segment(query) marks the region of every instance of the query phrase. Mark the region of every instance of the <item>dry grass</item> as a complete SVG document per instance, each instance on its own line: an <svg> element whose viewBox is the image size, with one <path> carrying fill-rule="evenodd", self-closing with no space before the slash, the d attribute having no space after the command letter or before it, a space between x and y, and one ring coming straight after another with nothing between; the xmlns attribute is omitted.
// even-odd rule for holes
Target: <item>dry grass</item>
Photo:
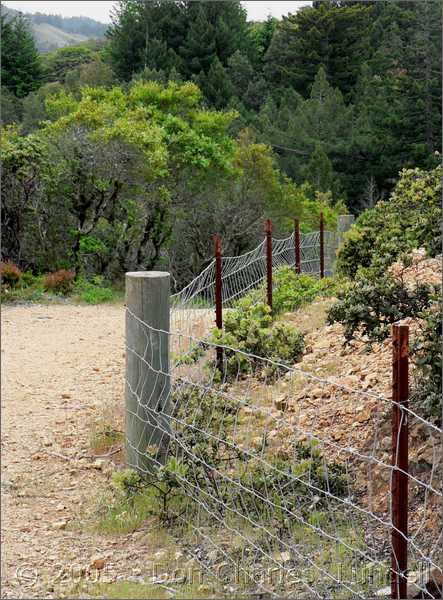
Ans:
<svg viewBox="0 0 443 600"><path fill-rule="evenodd" d="M325 324L328 310L335 300L333 297L316 301L308 305L293 313L287 313L282 316L282 320L290 323L297 327L302 334L305 335L313 333L320 330Z"/></svg>

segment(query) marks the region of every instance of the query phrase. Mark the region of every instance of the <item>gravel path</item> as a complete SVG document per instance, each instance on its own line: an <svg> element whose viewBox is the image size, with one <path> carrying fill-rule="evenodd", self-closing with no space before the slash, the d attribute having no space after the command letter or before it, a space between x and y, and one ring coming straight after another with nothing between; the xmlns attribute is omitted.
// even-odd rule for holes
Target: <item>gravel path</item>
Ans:
<svg viewBox="0 0 443 600"><path fill-rule="evenodd" d="M124 314L122 306L83 306L63 305L45 306L4 306L2 313L2 598L60 597L61 588L71 589L79 572L84 572L97 557L104 559L111 579L131 575L139 559L146 562L146 548L139 534L120 537L105 537L83 532L75 525L91 498L105 481L107 464L99 468L90 455L89 440L91 425L106 405L123 402L124 333Z"/></svg>

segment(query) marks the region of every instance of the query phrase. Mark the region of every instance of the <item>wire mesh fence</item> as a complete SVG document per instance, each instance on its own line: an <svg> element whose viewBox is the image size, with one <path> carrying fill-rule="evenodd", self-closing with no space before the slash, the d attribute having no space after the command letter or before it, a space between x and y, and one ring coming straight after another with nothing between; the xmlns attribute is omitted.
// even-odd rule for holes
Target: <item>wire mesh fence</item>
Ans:
<svg viewBox="0 0 443 600"><path fill-rule="evenodd" d="M133 467L144 473L153 486L163 520L192 557L223 592L279 597L368 598L390 584L392 574L405 578L399 563L391 564L393 532L407 540L409 553L409 570L416 574L415 591L427 598L429 574L439 572L441 535L434 515L441 513L441 429L387 395L314 375L295 365L285 364L223 346L223 368L221 373L215 358L218 346L204 340L203 352L194 362L169 365L165 349L183 356L192 345L203 343L201 338L154 327L127 308L127 317L139 340L137 347L127 344L127 353L139 364L131 381L127 380L127 392L136 408L127 417L139 422L138 436L129 440ZM426 449L427 468L405 472L398 468L397 449L391 457L391 417L393 406L397 406L403 423L408 422L409 436ZM391 508L392 487L399 470L407 477L410 498L409 527L406 534L395 527Z"/></svg>
<svg viewBox="0 0 443 600"><path fill-rule="evenodd" d="M222 256L222 270L221 274L222 286L222 303L224 308L230 308L244 295L260 286L266 280L267 268L266 238L256 248L240 256ZM194 320L190 325L189 320L191 310L198 310L202 325L210 323L212 318L212 310L215 305L215 282L216 272L214 258L205 269L191 282L179 292L171 296L171 303L173 323L173 330L190 334L194 332ZM320 232L312 232L300 236L301 266L301 272L320 276ZM294 233L285 239L272 239L272 267L273 271L283 266L295 267L295 246ZM324 248L325 276L332 274L338 237L336 233L331 231L324 231Z"/></svg>

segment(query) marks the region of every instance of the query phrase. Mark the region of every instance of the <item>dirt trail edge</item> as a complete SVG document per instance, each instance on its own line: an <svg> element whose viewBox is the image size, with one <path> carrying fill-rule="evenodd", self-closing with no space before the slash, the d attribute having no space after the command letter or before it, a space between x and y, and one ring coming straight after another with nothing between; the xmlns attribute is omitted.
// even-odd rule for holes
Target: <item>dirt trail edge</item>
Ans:
<svg viewBox="0 0 443 600"><path fill-rule="evenodd" d="M122 306L29 305L4 307L2 311L2 598L60 597L61 587L65 586L67 594L77 579L95 564L102 568L104 563L110 579L129 577L146 558L143 540L135 534L115 537L95 535L74 526L83 508L98 491L105 478L106 461L96 460L91 454L89 443L91 425L108 404L115 405L123 400L124 339L124 310Z"/></svg>

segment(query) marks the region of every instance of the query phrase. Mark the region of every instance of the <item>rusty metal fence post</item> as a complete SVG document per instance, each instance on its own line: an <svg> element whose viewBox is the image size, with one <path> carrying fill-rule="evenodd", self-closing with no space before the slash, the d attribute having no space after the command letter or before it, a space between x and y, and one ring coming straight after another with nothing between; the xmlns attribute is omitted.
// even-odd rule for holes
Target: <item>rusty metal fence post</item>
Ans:
<svg viewBox="0 0 443 600"><path fill-rule="evenodd" d="M324 278L325 269L324 266L324 223L323 212L320 212L320 278Z"/></svg>
<svg viewBox="0 0 443 600"><path fill-rule="evenodd" d="M221 330L223 326L222 307L222 275L221 252L221 241L219 235L214 235L214 247L215 269L215 301L216 327ZM217 347L216 352L216 356L217 368L223 373L223 347Z"/></svg>
<svg viewBox="0 0 443 600"><path fill-rule="evenodd" d="M267 278L267 302L272 311L272 249L272 222L269 218L266 221L266 244Z"/></svg>
<svg viewBox="0 0 443 600"><path fill-rule="evenodd" d="M294 235L295 257L295 270L297 274L301 274L301 258L300 235L300 227L298 219L294 219Z"/></svg>
<svg viewBox="0 0 443 600"><path fill-rule="evenodd" d="M407 561L408 543L407 539L408 527L408 417L406 409L408 408L408 352L409 326L401 324L394 324L392 328L393 361L392 376L392 464L391 507L392 530L391 537L391 598L398 600L407 598Z"/></svg>

